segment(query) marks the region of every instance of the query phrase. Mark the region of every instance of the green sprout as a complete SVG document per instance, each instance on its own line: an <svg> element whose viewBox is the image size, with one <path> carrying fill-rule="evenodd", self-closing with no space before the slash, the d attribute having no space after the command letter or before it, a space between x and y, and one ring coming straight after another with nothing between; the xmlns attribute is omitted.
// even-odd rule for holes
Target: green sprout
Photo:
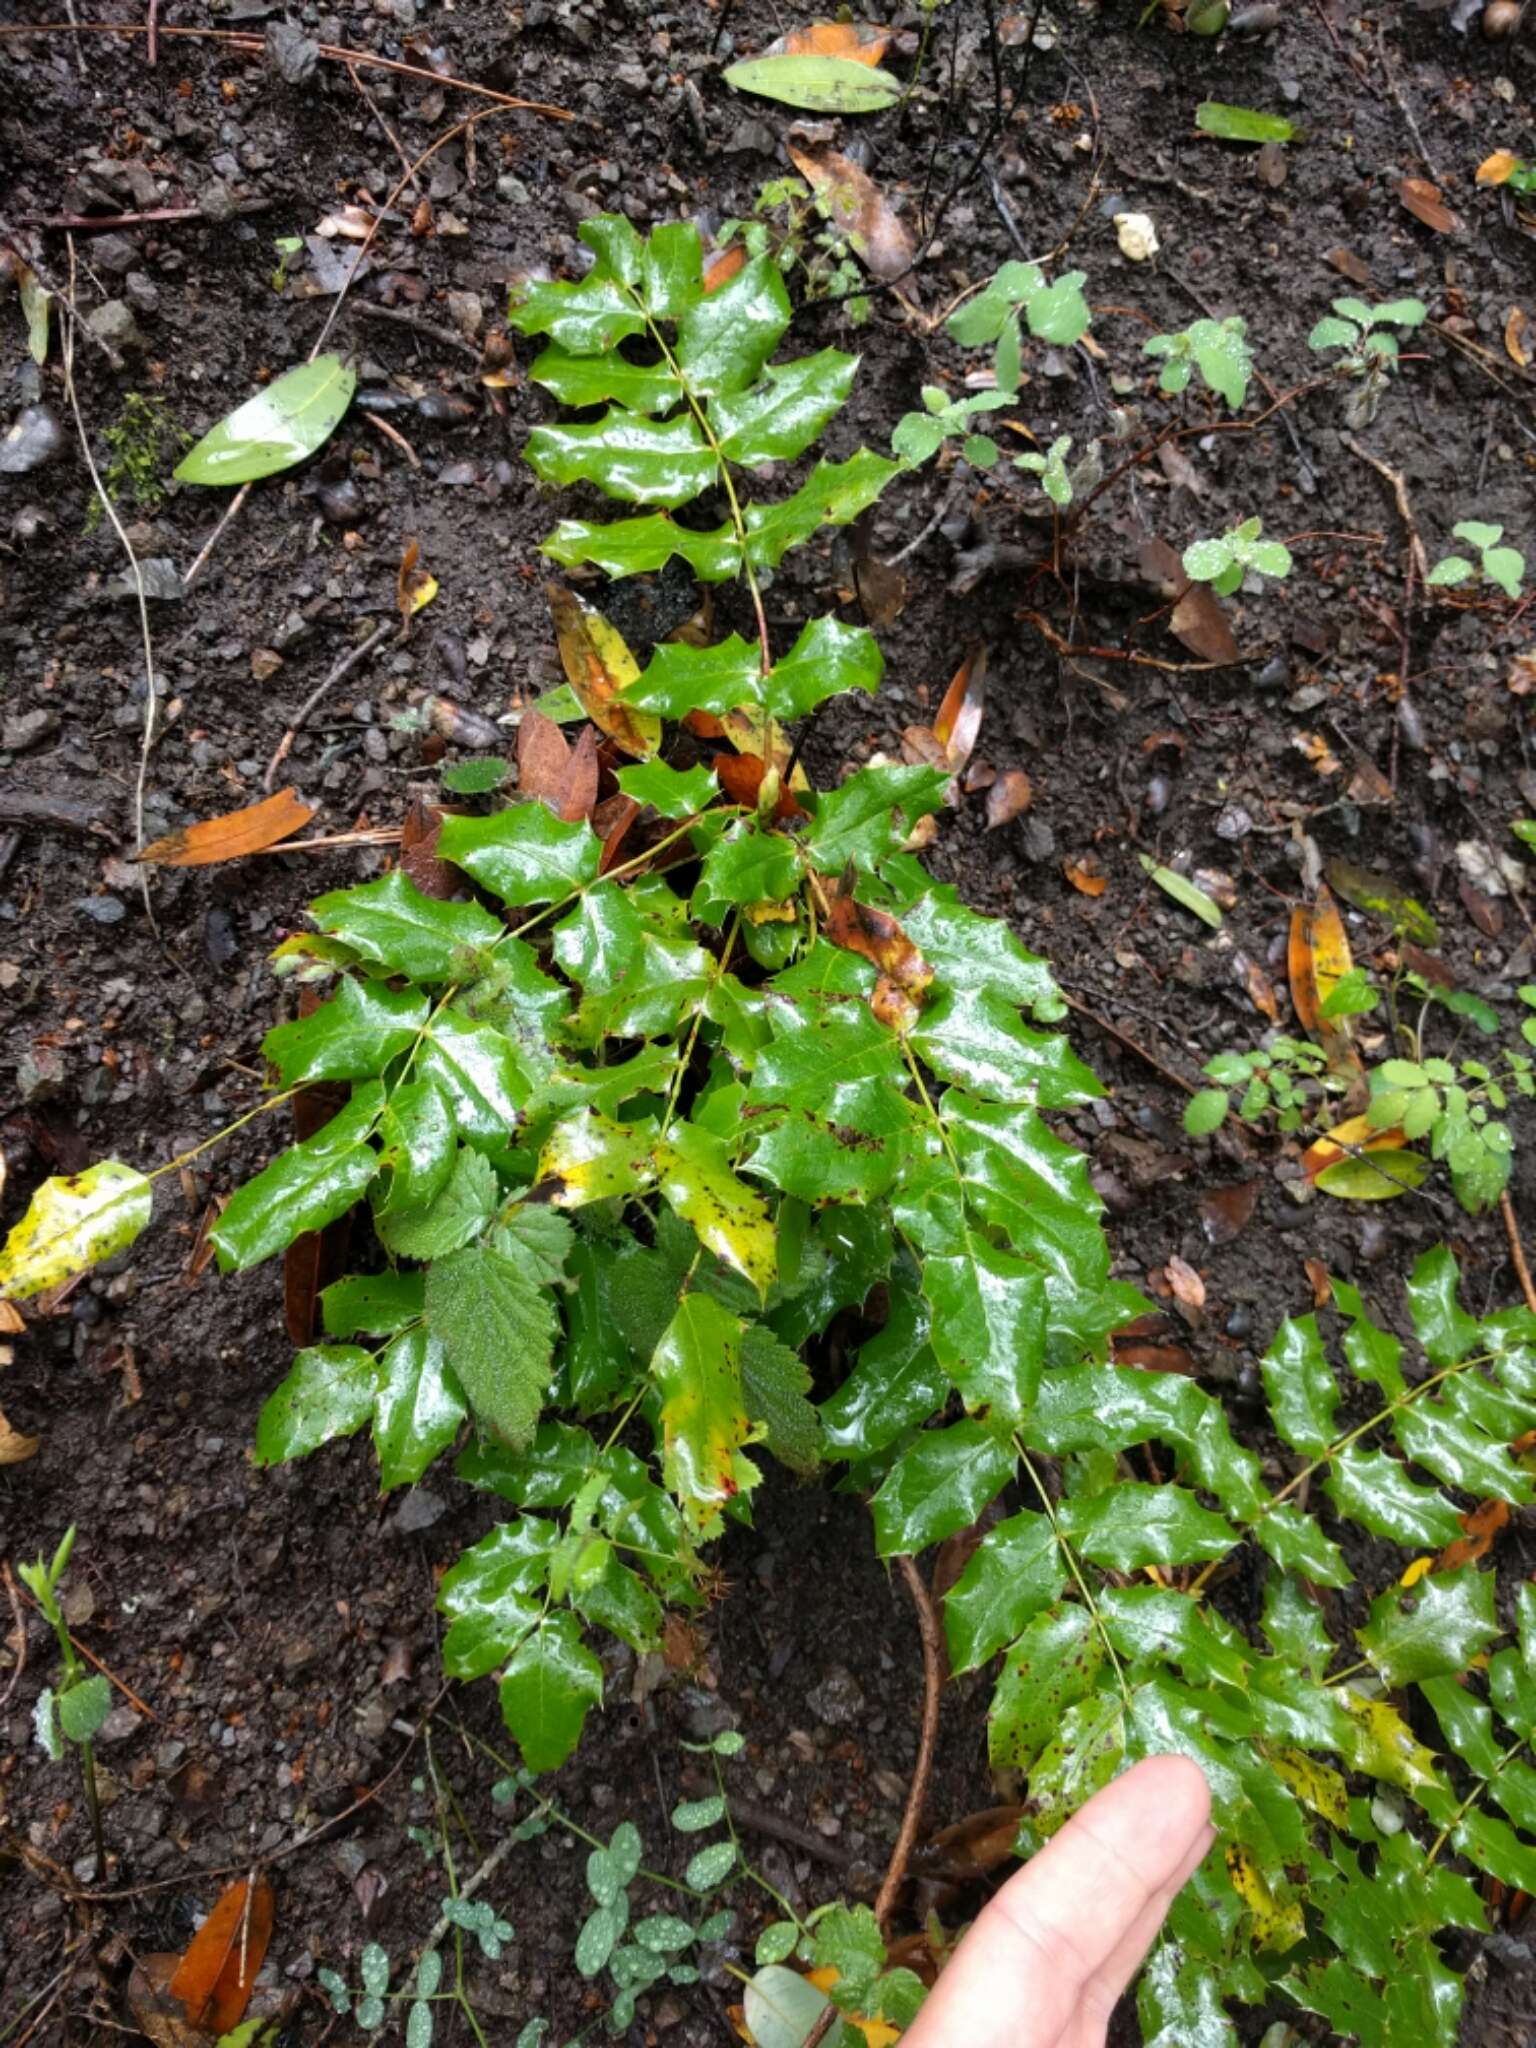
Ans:
<svg viewBox="0 0 1536 2048"><path fill-rule="evenodd" d="M1458 522L1452 529L1454 536L1465 541L1479 552L1479 563L1475 565L1467 557L1455 554L1447 555L1434 566L1427 579L1429 586L1454 587L1478 576L1498 586L1511 600L1518 600L1526 567L1525 556L1516 548L1498 545L1504 532L1503 526L1475 520Z"/></svg>
<svg viewBox="0 0 1536 2048"><path fill-rule="evenodd" d="M1065 458L1072 445L1072 436L1061 436L1054 440L1046 455L1024 454L1015 458L1015 467L1039 475L1042 489L1055 506L1065 509L1073 500L1073 480L1066 467Z"/></svg>
<svg viewBox="0 0 1536 2048"><path fill-rule="evenodd" d="M1220 595L1230 595L1238 589L1247 570L1278 580L1289 574L1293 559L1288 549L1277 541L1261 539L1262 521L1255 516L1221 536L1195 541L1185 550L1182 559L1185 572L1195 582L1209 582Z"/></svg>
<svg viewBox="0 0 1536 2048"><path fill-rule="evenodd" d="M1246 337L1246 321L1238 315L1219 320L1203 318L1181 332L1153 336L1142 345L1144 353L1163 360L1159 389L1167 395L1185 391L1197 367L1207 387L1225 400L1231 411L1242 409L1254 365Z"/></svg>
<svg viewBox="0 0 1536 2048"><path fill-rule="evenodd" d="M49 1563L40 1557L35 1563L18 1565L18 1574L57 1637L63 1669L59 1688L45 1687L34 1708L34 1725L39 1742L53 1762L63 1762L69 1743L79 1748L84 1787L93 1836L98 1877L106 1862L94 1763L93 1740L111 1711L111 1689L105 1675L88 1673L67 1626L57 1593L75 1543L76 1527L70 1525Z"/></svg>
<svg viewBox="0 0 1536 2048"><path fill-rule="evenodd" d="M1386 329L1414 330L1428 317L1425 305L1419 299L1402 299L1372 307L1352 296L1333 300L1333 315L1320 320L1309 334L1309 345L1315 352L1342 351L1334 366L1338 374L1357 381L1347 400L1346 415L1351 427L1367 427L1375 418L1389 376L1398 365L1400 345L1398 336Z"/></svg>
<svg viewBox="0 0 1536 2048"><path fill-rule="evenodd" d="M997 462L1000 450L990 436L968 431L967 422L976 414L992 411L1012 402L1018 394L1012 390L986 390L953 400L940 386L923 386L921 394L926 411L904 414L892 432L892 451L912 467L920 466L934 455L946 439L964 433L962 453L974 467L989 468Z"/></svg>
<svg viewBox="0 0 1536 2048"><path fill-rule="evenodd" d="M275 238L274 246L278 254L278 261L271 278L272 289L277 293L282 293L288 280L288 267L291 259L302 251L304 245L301 236L283 236Z"/></svg>

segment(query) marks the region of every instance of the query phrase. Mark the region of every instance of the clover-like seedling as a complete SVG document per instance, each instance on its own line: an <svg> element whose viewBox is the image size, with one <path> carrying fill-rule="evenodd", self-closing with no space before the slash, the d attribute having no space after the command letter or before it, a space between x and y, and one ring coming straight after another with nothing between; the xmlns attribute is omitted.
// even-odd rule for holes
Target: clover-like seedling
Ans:
<svg viewBox="0 0 1536 2048"><path fill-rule="evenodd" d="M1238 589L1247 570L1278 580L1287 576L1292 566L1292 555L1282 543L1261 539L1262 521L1255 516L1224 535L1196 541L1185 550L1182 559L1185 572L1195 582L1209 582L1220 595L1229 595Z"/></svg>
<svg viewBox="0 0 1536 2048"><path fill-rule="evenodd" d="M1065 458L1072 445L1072 436L1062 436L1055 439L1046 455L1024 454L1015 458L1015 467L1039 475L1041 488L1059 509L1070 505L1074 496L1073 479L1066 467Z"/></svg>
<svg viewBox="0 0 1536 2048"><path fill-rule="evenodd" d="M1452 532L1478 551L1479 561L1476 565L1465 556L1454 554L1446 556L1435 565L1427 579L1429 585L1437 587L1458 586L1478 576L1498 586L1512 600L1519 598L1526 564L1524 555L1515 548L1498 545L1505 530L1501 525L1471 520L1457 523Z"/></svg>
<svg viewBox="0 0 1536 2048"><path fill-rule="evenodd" d="M1254 365L1246 337L1246 321L1239 315L1219 320L1203 318L1181 332L1154 336L1143 344L1143 352L1163 361L1159 389L1170 396L1185 391L1196 368L1207 387L1225 400L1231 411L1242 409Z"/></svg>
<svg viewBox="0 0 1536 2048"><path fill-rule="evenodd" d="M1010 262L1003 265L982 292L958 309L946 322L946 331L964 347L997 344L994 362L998 387L1013 394L1019 387L1021 375L1020 311L1032 336L1065 348L1077 344L1089 330L1092 315L1082 290L1087 274L1073 271L1048 284L1038 264Z"/></svg>
<svg viewBox="0 0 1536 2048"><path fill-rule="evenodd" d="M1346 416L1351 427L1367 427L1374 419L1389 376L1397 368L1401 341L1392 328L1409 331L1421 326L1428 312L1421 300L1405 299L1372 307L1357 298L1346 297L1333 300L1333 315L1316 323L1309 337L1309 345L1315 352L1342 351L1333 366L1341 375L1358 381L1347 397Z"/></svg>
<svg viewBox="0 0 1536 2048"><path fill-rule="evenodd" d="M899 420L892 434L892 451L914 468L932 458L944 441L963 434L962 454L976 468L991 468L998 459L1000 451L991 436L969 431L968 423L973 416L998 409L1014 400L1017 391L996 389L976 392L955 400L939 386L927 385L921 391L925 412L909 412Z"/></svg>

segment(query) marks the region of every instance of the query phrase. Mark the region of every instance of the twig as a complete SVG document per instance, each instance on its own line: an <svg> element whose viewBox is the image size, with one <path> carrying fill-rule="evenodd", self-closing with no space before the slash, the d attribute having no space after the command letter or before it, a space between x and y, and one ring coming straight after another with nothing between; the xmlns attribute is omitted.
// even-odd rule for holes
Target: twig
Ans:
<svg viewBox="0 0 1536 2048"><path fill-rule="evenodd" d="M346 67L349 76L379 127L394 150L405 169L407 181L413 190L419 190L411 161L399 139L389 125L377 104L360 79L355 63L349 62Z"/></svg>
<svg viewBox="0 0 1536 2048"><path fill-rule="evenodd" d="M1397 510L1405 528L1415 567L1422 581L1427 585L1430 572L1426 554L1408 492L1406 481L1402 473L1383 462L1351 435L1343 435L1343 444L1360 459L1377 472L1392 488Z"/></svg>
<svg viewBox="0 0 1536 2048"><path fill-rule="evenodd" d="M1063 988L1063 997L1070 1007L1085 1017L1099 1029L1138 1057L1166 1080L1191 1096L1200 1092L1197 1086L1166 1065L1137 1041L1122 1031Z"/></svg>
<svg viewBox="0 0 1536 2048"><path fill-rule="evenodd" d="M413 469L421 469L420 460L411 444L403 434L382 417L370 413L364 415L367 424L401 451Z"/></svg>
<svg viewBox="0 0 1536 2048"><path fill-rule="evenodd" d="M924 1674L924 1705L917 1757L901 1827L874 1907L883 1934L907 1872L907 1868L919 1829L931 1780L945 1666L943 1645L928 1589L912 1558L903 1555L897 1561L915 1606L922 1643Z"/></svg>
<svg viewBox="0 0 1536 2048"><path fill-rule="evenodd" d="M16 1662L4 1692L0 1697L0 1711L8 1706L26 1667L26 1626L10 1564L7 1560L0 1562L0 1578L3 1578L13 1617L16 1649Z"/></svg>
<svg viewBox="0 0 1536 2048"><path fill-rule="evenodd" d="M360 845L378 846L399 844L402 838L402 827L366 828L344 833L286 840L255 850L252 857L264 854L285 854L336 849Z"/></svg>
<svg viewBox="0 0 1536 2048"><path fill-rule="evenodd" d="M835 1869L847 1870L848 1856L834 1846L770 1808L739 1800L733 1795L730 1800L730 1812L733 1823L738 1827L777 1841Z"/></svg>
<svg viewBox="0 0 1536 2048"><path fill-rule="evenodd" d="M74 374L74 338L79 322L76 300L77 255L72 233L66 236L69 259L69 287L63 303L68 312L63 341L63 367L64 385L80 445L97 497L111 523L130 565L139 614L145 669L146 694L144 720L134 792L135 843L144 844L145 799L149 761L156 730L156 681L152 638L141 564L98 470L83 419ZM163 944L151 899L149 871L144 868L140 876L145 912L157 941Z"/></svg>
<svg viewBox="0 0 1536 2048"><path fill-rule="evenodd" d="M70 1631L69 1639L75 1650L111 1683L139 1713L158 1725L160 1719L149 1706L93 1652ZM30 1594L23 1590L20 1597L36 1612L42 1612Z"/></svg>
<svg viewBox="0 0 1536 2048"><path fill-rule="evenodd" d="M1378 19L1377 30L1378 51L1389 94L1405 121L1425 169L1431 180L1438 184L1442 182L1425 144L1410 104L1394 75L1387 50L1384 23Z"/></svg>
<svg viewBox="0 0 1536 2048"><path fill-rule="evenodd" d="M398 324L468 355L478 364L482 353L465 341L462 336L441 325L418 318L414 312L405 309L355 302L349 307L353 317Z"/></svg>
<svg viewBox="0 0 1536 2048"><path fill-rule="evenodd" d="M1500 1206L1507 1234L1512 1261L1527 1308L1536 1314L1536 1289L1523 1247L1517 1216L1507 1188L1500 1195Z"/></svg>
<svg viewBox="0 0 1536 2048"><path fill-rule="evenodd" d="M17 258L32 271L40 285L56 300L63 303L65 295L33 256L24 250L15 229L4 215L0 215L0 240L10 247ZM88 325L80 329L110 363L115 363L112 350Z"/></svg>
<svg viewBox="0 0 1536 2048"><path fill-rule="evenodd" d="M336 663L322 682L314 689L294 716L267 766L262 783L263 790L272 790L277 773L309 715L329 691L391 634L399 629L392 619L377 627L367 639L353 648Z"/></svg>
<svg viewBox="0 0 1536 2048"><path fill-rule="evenodd" d="M201 208L185 205L144 210L112 215L86 215L74 213L20 216L25 224L44 229L89 232L113 231L126 226L174 221L201 216Z"/></svg>
<svg viewBox="0 0 1536 2048"><path fill-rule="evenodd" d="M216 544L238 512L252 489L252 482L246 482L240 486L182 580L183 591L190 587L205 566Z"/></svg>
<svg viewBox="0 0 1536 2048"><path fill-rule="evenodd" d="M956 477L939 503L939 507L921 531L883 565L888 568L898 567L918 551L949 515L964 486L964 477Z"/></svg>
<svg viewBox="0 0 1536 2048"><path fill-rule="evenodd" d="M151 68L156 66L158 58L158 12L160 0L148 0L146 19L147 45L147 62Z"/></svg>

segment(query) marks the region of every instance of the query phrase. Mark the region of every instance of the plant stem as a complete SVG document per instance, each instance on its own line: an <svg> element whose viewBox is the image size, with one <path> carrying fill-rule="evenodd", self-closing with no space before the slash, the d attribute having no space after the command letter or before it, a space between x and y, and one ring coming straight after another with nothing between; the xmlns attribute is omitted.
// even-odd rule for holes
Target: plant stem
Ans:
<svg viewBox="0 0 1536 2048"><path fill-rule="evenodd" d="M92 1831L95 1861L91 1882L98 1882L106 1870L106 1855L94 1761L94 1744L88 1740L79 1745L83 1784Z"/></svg>

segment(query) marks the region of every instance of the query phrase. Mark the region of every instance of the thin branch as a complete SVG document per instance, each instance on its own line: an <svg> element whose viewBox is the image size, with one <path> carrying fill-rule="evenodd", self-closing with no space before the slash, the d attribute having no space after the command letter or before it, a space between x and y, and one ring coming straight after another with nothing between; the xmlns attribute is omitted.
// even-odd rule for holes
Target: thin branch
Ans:
<svg viewBox="0 0 1536 2048"><path fill-rule="evenodd" d="M924 1679L924 1704L917 1757L902 1824L874 1907L883 1934L904 1881L920 1825L931 1781L946 1663L942 1639L927 1585L910 1556L896 1559L916 1608L923 1653Z"/></svg>
<svg viewBox="0 0 1536 2048"><path fill-rule="evenodd" d="M1527 1308L1536 1314L1536 1289L1525 1253L1514 1207L1507 1188L1500 1195L1500 1206L1508 1239L1511 1258Z"/></svg>
<svg viewBox="0 0 1536 2048"><path fill-rule="evenodd" d="M389 620L377 627L367 639L347 652L334 666L296 712L269 762L262 781L263 790L272 790L277 773L309 715L332 688L398 628L395 621Z"/></svg>

